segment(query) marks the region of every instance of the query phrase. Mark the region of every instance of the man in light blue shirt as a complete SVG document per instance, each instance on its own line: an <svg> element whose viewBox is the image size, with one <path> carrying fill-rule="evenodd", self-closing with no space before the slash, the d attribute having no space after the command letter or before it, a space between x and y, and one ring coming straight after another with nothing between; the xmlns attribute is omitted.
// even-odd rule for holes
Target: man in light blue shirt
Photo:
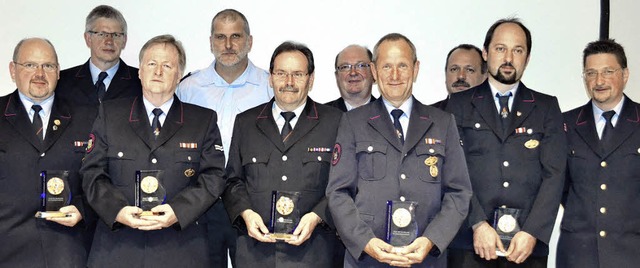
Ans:
<svg viewBox="0 0 640 268"><path fill-rule="evenodd" d="M181 81L176 92L181 101L194 104L215 110L218 115L218 126L220 130L224 149L225 159L228 159L228 153L226 149L230 147L231 138L236 115L248 109L268 101L273 97L273 90L269 87L268 78L268 72L255 66L247 57L252 47L252 38L247 18L241 13L232 9L225 9L214 16L211 27L210 46L215 59L208 68L191 73ZM235 251L235 235L221 202L217 202L207 213L209 220L209 236L214 267L227 267L226 252L228 247L232 261Z"/></svg>

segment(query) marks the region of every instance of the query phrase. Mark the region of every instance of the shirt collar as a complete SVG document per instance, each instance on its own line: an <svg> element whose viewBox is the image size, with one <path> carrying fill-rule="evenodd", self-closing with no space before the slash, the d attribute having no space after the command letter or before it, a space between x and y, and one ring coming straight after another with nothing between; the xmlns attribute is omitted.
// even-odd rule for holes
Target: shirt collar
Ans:
<svg viewBox="0 0 640 268"><path fill-rule="evenodd" d="M625 101L626 97L627 96L623 96L623 97L616 106L612 109L615 113L614 117L612 119L612 123L614 126L616 121L617 123L617 118L621 113L622 107ZM591 103L595 122L597 122L600 120L606 120L601 116L604 111L597 106L592 99Z"/></svg>
<svg viewBox="0 0 640 268"><path fill-rule="evenodd" d="M263 84L258 73L257 74L256 66L249 60L246 68L242 74L230 84L225 81L217 72L215 69L215 64L216 62L215 59L207 69L210 73L208 76L213 78L212 81L216 86L234 86L239 87L249 83L249 84L258 85Z"/></svg>
<svg viewBox="0 0 640 268"><path fill-rule="evenodd" d="M397 108L394 106L383 97L382 98L384 104L387 110L387 112L391 117L391 112L395 109L399 109L403 111L404 112L403 116L405 116L409 118L411 113L413 102L413 96L411 96L406 100Z"/></svg>
<svg viewBox="0 0 640 268"><path fill-rule="evenodd" d="M171 107L174 100L174 97L172 97L167 101L160 106L161 107L156 107L150 102L145 98L143 96L143 102L145 107L146 113L148 117L152 117L153 115L153 110L156 108L160 108L163 112L164 115L167 115Z"/></svg>
<svg viewBox="0 0 640 268"><path fill-rule="evenodd" d="M106 84L107 86L115 75L119 67L120 62L118 59L118 62L113 66L105 71L108 75L105 79L104 83ZM92 78L92 79L94 86L98 79L99 75L102 71L89 60L89 67Z"/></svg>
<svg viewBox="0 0 640 268"><path fill-rule="evenodd" d="M504 96L508 94L508 92L510 92L512 93L512 97L516 95L517 90L520 83L518 80L508 91L507 91L503 94L499 91L490 83L489 83L492 95L495 99L496 94L499 94L500 96Z"/></svg>
<svg viewBox="0 0 640 268"><path fill-rule="evenodd" d="M36 104L41 106L45 116L49 115L52 109L53 102L55 93L46 99L40 102L36 102L30 98L18 91L19 95L19 97L27 112L30 114L32 105Z"/></svg>

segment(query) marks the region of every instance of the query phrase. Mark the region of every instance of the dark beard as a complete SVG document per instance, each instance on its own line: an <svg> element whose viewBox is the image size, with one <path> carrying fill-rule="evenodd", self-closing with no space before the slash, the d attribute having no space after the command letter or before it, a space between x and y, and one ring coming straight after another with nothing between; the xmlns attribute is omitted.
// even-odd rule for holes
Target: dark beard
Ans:
<svg viewBox="0 0 640 268"><path fill-rule="evenodd" d="M516 79L517 75L517 70L514 69L514 71L511 76L512 77L507 77L505 76L501 73L499 67L495 75L493 73L489 72L490 75L497 81L503 84L513 84L517 82L519 81ZM512 66L509 64L504 64L500 66Z"/></svg>

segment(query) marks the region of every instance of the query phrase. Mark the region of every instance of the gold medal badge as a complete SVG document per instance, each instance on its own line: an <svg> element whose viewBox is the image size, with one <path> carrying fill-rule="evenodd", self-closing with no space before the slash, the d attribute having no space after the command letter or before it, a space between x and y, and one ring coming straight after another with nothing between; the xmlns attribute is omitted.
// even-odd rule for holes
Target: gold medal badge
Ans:
<svg viewBox="0 0 640 268"><path fill-rule="evenodd" d="M140 188L144 193L151 194L155 192L158 188L159 183L158 182L157 178L156 178L152 176L145 176L140 183Z"/></svg>
<svg viewBox="0 0 640 268"><path fill-rule="evenodd" d="M284 216L286 216L292 213L295 205L294 204L293 200L288 197L282 195L276 203L276 209L278 213Z"/></svg>
<svg viewBox="0 0 640 268"><path fill-rule="evenodd" d="M187 177L191 177L195 175L195 170L191 168L189 168L184 171L184 175Z"/></svg>
<svg viewBox="0 0 640 268"><path fill-rule="evenodd" d="M398 208L393 212L392 216L392 220L394 224L398 227L403 228L407 226L411 223L411 213L405 208Z"/></svg>
<svg viewBox="0 0 640 268"><path fill-rule="evenodd" d="M52 177L54 178L49 179L46 184L48 193L52 194L53 195L58 195L62 193L64 189L64 185L65 185L63 180L57 177Z"/></svg>
<svg viewBox="0 0 640 268"><path fill-rule="evenodd" d="M533 149L537 147L538 147L539 143L539 141L534 139L531 139L526 142L525 142L524 146L529 149Z"/></svg>
<svg viewBox="0 0 640 268"><path fill-rule="evenodd" d="M438 171L437 165L438 159L436 156L429 156L424 162L426 166L429 166L429 172L432 177L435 178L437 177L439 172Z"/></svg>

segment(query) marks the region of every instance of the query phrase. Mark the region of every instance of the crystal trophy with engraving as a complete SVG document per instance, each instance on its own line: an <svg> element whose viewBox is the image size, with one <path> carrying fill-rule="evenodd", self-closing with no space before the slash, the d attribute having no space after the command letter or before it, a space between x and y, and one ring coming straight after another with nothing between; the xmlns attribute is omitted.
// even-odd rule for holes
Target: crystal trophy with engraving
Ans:
<svg viewBox="0 0 640 268"><path fill-rule="evenodd" d="M63 170L45 170L40 173L41 183L41 210L37 212L35 216L38 218L52 218L69 217L71 214L59 212L59 209L70 204L72 196L68 179L69 177L69 171Z"/></svg>
<svg viewBox="0 0 640 268"><path fill-rule="evenodd" d="M494 218L493 227L496 231L501 240L505 250L507 250L514 235L521 230L521 228L518 222L521 213L521 209L502 207L500 207L494 210ZM505 256L504 253L496 249L497 256Z"/></svg>
<svg viewBox="0 0 640 268"><path fill-rule="evenodd" d="M135 195L135 206L140 207L144 211L138 215L141 216L161 215L165 213L162 212L150 212L151 209L166 202L166 191L162 183L163 179L163 170L136 170Z"/></svg>
<svg viewBox="0 0 640 268"><path fill-rule="evenodd" d="M271 213L270 228L270 233L266 236L280 240L285 240L296 239L297 237L292 234L300 221L301 217L301 213L299 209L298 202L301 194L300 192L286 191L273 191L272 194Z"/></svg>
<svg viewBox="0 0 640 268"><path fill-rule="evenodd" d="M417 202L411 201L404 201L391 200L387 201L386 226L386 242L395 247L403 247L412 243L418 237L418 225L415 216L415 210L418 204Z"/></svg>

